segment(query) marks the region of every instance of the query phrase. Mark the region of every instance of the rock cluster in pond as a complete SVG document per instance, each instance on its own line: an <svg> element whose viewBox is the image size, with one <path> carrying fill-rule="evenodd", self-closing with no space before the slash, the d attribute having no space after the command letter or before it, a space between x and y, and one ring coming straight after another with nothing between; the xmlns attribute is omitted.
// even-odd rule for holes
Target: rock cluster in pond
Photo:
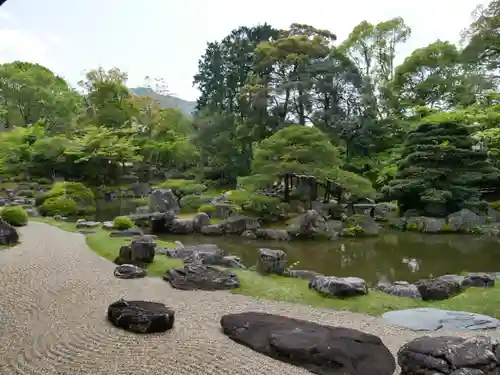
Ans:
<svg viewBox="0 0 500 375"><path fill-rule="evenodd" d="M142 268L135 265L129 264L124 264L116 267L114 271L114 276L121 279L130 279L141 278L145 277L147 273L145 269Z"/></svg>
<svg viewBox="0 0 500 375"><path fill-rule="evenodd" d="M173 258L182 259L184 263L188 264L195 263L199 263L207 265L214 265L232 268L240 268L245 269L245 266L239 257L227 254L227 252L214 244L202 244L187 246L182 245L181 243L177 243L176 248L157 249L156 251Z"/></svg>
<svg viewBox="0 0 500 375"><path fill-rule="evenodd" d="M161 303L146 301L127 301L122 299L111 304L108 308L107 318L114 325L125 330L137 333L157 333L164 332L173 328L175 317L175 312Z"/></svg>
<svg viewBox="0 0 500 375"><path fill-rule="evenodd" d="M204 290L208 291L223 290L227 290L239 288L240 284L239 280L236 274L226 269L221 269L210 266L198 264L188 264L183 267L169 269L163 277L164 280L169 282L172 287L183 290Z"/></svg>
<svg viewBox="0 0 500 375"><path fill-rule="evenodd" d="M118 257L115 259L115 263L119 265L128 264L136 265L141 267L145 265L153 262L155 256L156 242L156 236L151 235L135 236L129 245L125 245L120 248Z"/></svg>
<svg viewBox="0 0 500 375"><path fill-rule="evenodd" d="M19 241L19 235L15 227L14 227L2 219L0 217L0 245L3 246L7 246L17 244Z"/></svg>
<svg viewBox="0 0 500 375"><path fill-rule="evenodd" d="M280 361L286 362L305 369L315 374L326 375L392 375L395 370L395 359L379 337L348 328L327 326L282 316L256 312L247 312L243 313L224 315L221 319L221 325L224 333L233 340L258 352Z"/></svg>
<svg viewBox="0 0 500 375"><path fill-rule="evenodd" d="M384 313L381 317L389 324L394 325L417 331L433 331L441 329L452 331L472 331L488 329L494 329L500 326L500 321L494 318L484 315L467 312L446 310L431 308L414 308L416 309L397 310Z"/></svg>
<svg viewBox="0 0 500 375"><path fill-rule="evenodd" d="M442 336L440 337L420 337L409 342L400 348L397 355L398 359L398 363L401 369L401 375L495 375L500 374L500 348L497 342L486 336L478 336L465 338L459 337Z"/></svg>

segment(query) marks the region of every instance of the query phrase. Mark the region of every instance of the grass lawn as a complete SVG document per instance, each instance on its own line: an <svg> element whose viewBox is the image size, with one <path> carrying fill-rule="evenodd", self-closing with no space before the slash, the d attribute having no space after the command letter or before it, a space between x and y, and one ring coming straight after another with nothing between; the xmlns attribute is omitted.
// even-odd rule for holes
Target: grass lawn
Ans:
<svg viewBox="0 0 500 375"><path fill-rule="evenodd" d="M321 307L367 313L373 315L379 315L387 311L419 307L430 307L479 313L492 316L500 319L500 284L492 288L471 288L460 295L444 301L426 302L391 295L373 290L366 296L342 299L324 297L315 292L308 289L308 282L300 279L276 276L262 276L255 272L240 270L234 270L241 282L241 287L233 291L233 293L253 296L258 298L304 304L316 307ZM96 233L85 235L90 248L98 254L109 260L113 260L117 257L120 246L129 243L130 239L109 237L109 231L97 228ZM161 255L156 255L155 260L148 268L148 275L153 276L162 276L168 268L182 266L182 261ZM75 224L39 218L30 218L30 220L48 223L67 231L76 232ZM158 241L158 247L167 247L175 245L164 241Z"/></svg>

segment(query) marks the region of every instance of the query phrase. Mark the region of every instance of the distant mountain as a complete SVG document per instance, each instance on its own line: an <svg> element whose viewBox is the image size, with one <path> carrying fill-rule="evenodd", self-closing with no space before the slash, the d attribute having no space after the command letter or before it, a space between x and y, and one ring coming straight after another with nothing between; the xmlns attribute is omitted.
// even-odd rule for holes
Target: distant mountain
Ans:
<svg viewBox="0 0 500 375"><path fill-rule="evenodd" d="M129 89L135 94L141 96L147 96L159 102L163 108L178 108L183 112L188 115L192 115L195 109L196 102L192 101L187 101L177 97L168 95L161 95L153 91L152 89L144 87L139 87Z"/></svg>

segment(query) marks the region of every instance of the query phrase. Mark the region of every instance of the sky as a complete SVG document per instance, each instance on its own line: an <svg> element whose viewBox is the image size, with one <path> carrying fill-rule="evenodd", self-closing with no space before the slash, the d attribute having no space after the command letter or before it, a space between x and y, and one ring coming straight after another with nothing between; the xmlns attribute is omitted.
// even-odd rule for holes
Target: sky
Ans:
<svg viewBox="0 0 500 375"><path fill-rule="evenodd" d="M86 71L100 67L107 69L117 67L129 74L129 87L140 85L146 76L164 79L173 95L189 100L195 100L199 92L192 85L193 76L197 70L198 59L204 52L207 42L221 40L233 29L243 25L250 26L266 22L278 28L286 28L292 23L310 24L318 28L328 29L335 33L340 41L346 38L354 26L365 20L375 24L400 15L412 29L412 37L399 52L398 57L400 61L415 49L422 47L438 39L459 42L460 31L470 24L472 12L477 4L488 2L480 0L427 0L413 1L389 0L350 0L346 1L322 0L254 0L250 2L230 0L52 0L8 0L0 9L0 63L18 60L40 63L68 80L72 86L76 85Z"/></svg>

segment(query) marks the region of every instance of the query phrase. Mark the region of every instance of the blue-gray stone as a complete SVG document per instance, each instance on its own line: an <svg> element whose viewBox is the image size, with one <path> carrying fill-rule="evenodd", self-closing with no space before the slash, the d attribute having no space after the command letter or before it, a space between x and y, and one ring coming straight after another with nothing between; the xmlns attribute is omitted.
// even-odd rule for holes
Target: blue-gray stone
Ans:
<svg viewBox="0 0 500 375"><path fill-rule="evenodd" d="M400 310L388 312L381 316L388 324L404 327L416 331L433 331L441 329L453 331L471 331L487 329L494 329L500 326L500 321L489 316L478 314L460 311L443 310L434 308L416 308L414 309Z"/></svg>

